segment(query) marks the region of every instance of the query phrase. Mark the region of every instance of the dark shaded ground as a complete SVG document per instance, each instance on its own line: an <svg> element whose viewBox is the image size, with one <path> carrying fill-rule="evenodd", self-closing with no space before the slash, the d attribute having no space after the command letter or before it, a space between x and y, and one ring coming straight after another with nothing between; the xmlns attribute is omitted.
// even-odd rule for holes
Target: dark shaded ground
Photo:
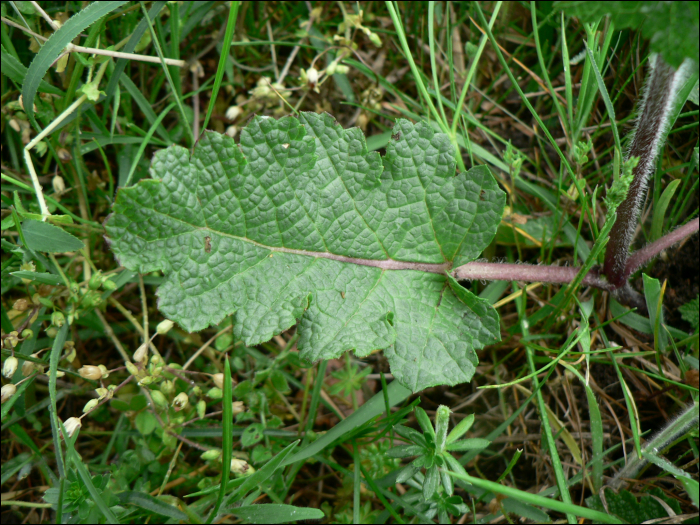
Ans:
<svg viewBox="0 0 700 525"><path fill-rule="evenodd" d="M669 325L687 331L691 330L690 325L682 319L678 307L688 302L696 297L700 290L700 275L698 270L700 241L699 235L695 235L679 246L668 251L666 260L658 259L649 274L662 281L667 278L668 282L665 293L664 302L666 309L666 320Z"/></svg>

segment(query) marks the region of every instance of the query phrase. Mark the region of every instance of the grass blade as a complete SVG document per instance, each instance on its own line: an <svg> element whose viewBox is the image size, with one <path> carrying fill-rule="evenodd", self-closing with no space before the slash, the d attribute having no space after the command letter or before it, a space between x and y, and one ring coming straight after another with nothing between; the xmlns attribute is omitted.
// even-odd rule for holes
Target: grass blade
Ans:
<svg viewBox="0 0 700 525"><path fill-rule="evenodd" d="M211 524L218 512L224 500L226 494L231 467L232 451L233 442L232 429L233 418L232 409L232 392L231 369L228 357L228 354L225 358L224 365L223 405L222 424L223 428L222 459L222 471L221 480L216 502L206 522Z"/></svg>
<svg viewBox="0 0 700 525"><path fill-rule="evenodd" d="M229 56L231 44L236 24L240 1L233 1L230 6L228 19L219 62L217 69L208 109L201 129L204 131L209 122L211 116L216 102L218 93L223 77L226 61Z"/></svg>
<svg viewBox="0 0 700 525"><path fill-rule="evenodd" d="M327 432L317 440L307 446L285 462L284 465L292 464L315 455L347 433L362 425L371 419L381 414L385 409L384 392L379 392L347 418ZM393 406L408 398L412 393L409 389L405 388L396 381L389 384L387 391L390 406Z"/></svg>
<svg viewBox="0 0 700 525"><path fill-rule="evenodd" d="M654 207L650 239L652 242L660 238L662 234L664 221L667 208L677 189L681 182L681 179L676 179L669 184Z"/></svg>
<svg viewBox="0 0 700 525"><path fill-rule="evenodd" d="M616 147L617 147L618 151L622 152L622 148L616 122L614 109L604 82L594 56L591 50L588 46L588 43L584 41L588 55L590 59L596 81L609 117L612 131Z"/></svg>
<svg viewBox="0 0 700 525"><path fill-rule="evenodd" d="M612 523L619 524L624 523L614 516L591 509L568 503L564 503L556 500L522 491L490 481L467 475L460 474L450 471L449 474L476 487L499 494L503 494L510 498L536 506L546 508L558 512L566 513L572 516L578 516L604 523Z"/></svg>
<svg viewBox="0 0 700 525"><path fill-rule="evenodd" d="M186 522L188 519L187 515L174 506L156 498L147 493L136 491L123 491L117 495L121 504L129 504L134 505L155 514L167 517L178 521L182 521Z"/></svg>
<svg viewBox="0 0 700 525"><path fill-rule="evenodd" d="M154 29L147 11L143 2L141 2L141 8L150 29L154 46L161 61L161 64L171 89L171 92L177 104L184 127L190 140L191 147L194 147L195 139L192 132L191 125L184 110L181 98L179 97L168 66L166 65L164 56L157 36Z"/></svg>

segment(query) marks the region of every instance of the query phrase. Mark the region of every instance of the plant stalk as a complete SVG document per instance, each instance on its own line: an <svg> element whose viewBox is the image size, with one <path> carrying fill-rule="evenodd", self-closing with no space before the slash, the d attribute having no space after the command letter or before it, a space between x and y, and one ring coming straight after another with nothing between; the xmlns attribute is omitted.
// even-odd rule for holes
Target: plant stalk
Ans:
<svg viewBox="0 0 700 525"><path fill-rule="evenodd" d="M478 262L474 261L458 267L452 270L451 275L458 280L484 280L491 281L496 280L556 283L567 284L573 281L580 270L578 267L554 266L522 264ZM698 232L700 227L700 218L695 218L686 224L667 234L663 237L631 255L628 260L623 274L625 283L630 275L637 269L655 257L662 251ZM594 268L583 278L582 285L608 290L623 290L624 287L616 288L600 272L599 268Z"/></svg>
<svg viewBox="0 0 700 525"><path fill-rule="evenodd" d="M633 132L633 138L625 158L638 157L639 161L633 172L634 178L626 198L617 209L617 219L611 231L606 251L603 272L613 289L621 288L626 284L628 275L627 270L630 245L632 241L640 210L647 187L648 178L654 169L656 159L668 126L669 117L680 82L683 77L683 66L677 70L665 63L659 54L654 60L642 98L636 128Z"/></svg>

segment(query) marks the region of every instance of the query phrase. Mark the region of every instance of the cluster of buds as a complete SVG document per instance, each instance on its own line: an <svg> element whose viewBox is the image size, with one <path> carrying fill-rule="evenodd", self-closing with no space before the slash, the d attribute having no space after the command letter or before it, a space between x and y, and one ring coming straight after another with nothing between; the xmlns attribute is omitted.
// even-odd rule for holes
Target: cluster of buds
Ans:
<svg viewBox="0 0 700 525"><path fill-rule="evenodd" d="M131 362L126 362L126 367L130 374L136 377L140 386L144 386L153 384L164 380L163 376L164 364L158 355L151 356L149 364L148 347L148 343L145 343L137 349L133 356L135 364Z"/></svg>
<svg viewBox="0 0 700 525"><path fill-rule="evenodd" d="M249 92L252 97L264 103L267 102L272 103L279 99L279 97L287 98L288 94L284 85L278 82L272 83L265 77L261 77L257 82L257 84L255 88Z"/></svg>
<svg viewBox="0 0 700 525"><path fill-rule="evenodd" d="M344 33L349 28L354 28L360 30L368 37L372 44L379 48L382 46L382 41L379 36L368 28L363 26L362 24L364 12L361 9L358 14L347 14L344 19L338 27L338 33ZM370 19L371 15L366 18Z"/></svg>

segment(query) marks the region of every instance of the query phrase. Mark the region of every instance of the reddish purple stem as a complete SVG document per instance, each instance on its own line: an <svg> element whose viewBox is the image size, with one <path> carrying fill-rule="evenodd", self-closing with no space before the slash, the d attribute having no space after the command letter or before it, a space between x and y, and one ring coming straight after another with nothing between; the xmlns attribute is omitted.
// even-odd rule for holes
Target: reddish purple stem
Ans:
<svg viewBox="0 0 700 525"><path fill-rule="evenodd" d="M557 283L567 284L573 281L580 270L576 267L554 266L544 266L524 264L515 264L476 262L472 262L456 268L452 272L453 277L458 280L485 280L490 281L497 280ZM700 220L696 218L633 254L629 258L624 273L625 282L633 272L664 250L698 231L700 226ZM616 288L594 269L585 276L582 282L583 286L591 286L606 290L612 290Z"/></svg>

